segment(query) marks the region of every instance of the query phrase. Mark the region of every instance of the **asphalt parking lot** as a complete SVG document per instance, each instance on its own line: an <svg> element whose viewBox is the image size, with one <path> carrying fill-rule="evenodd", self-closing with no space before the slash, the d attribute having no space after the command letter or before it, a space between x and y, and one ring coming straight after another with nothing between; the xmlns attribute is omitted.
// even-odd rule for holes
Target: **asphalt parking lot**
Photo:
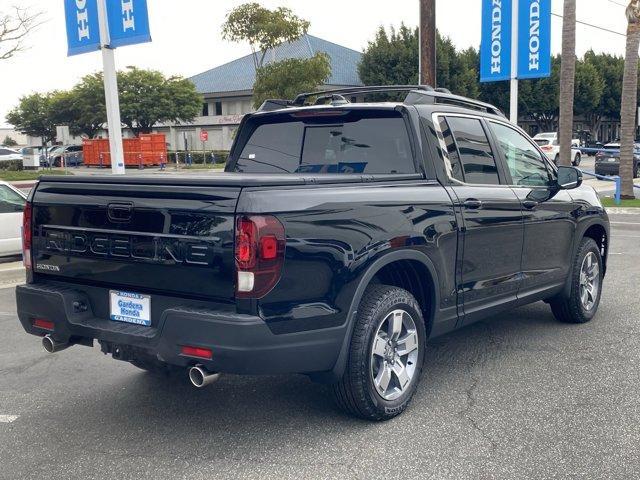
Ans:
<svg viewBox="0 0 640 480"><path fill-rule="evenodd" d="M183 380L159 378L102 355L98 348L74 347L54 355L44 353L37 338L24 334L16 318L13 288L0 289L0 479L170 478L175 479L254 478L431 478L435 479L548 478L640 478L640 295L640 215L611 215L613 231L608 275L598 316L590 324L579 326L558 324L542 302L476 324L431 342L423 380L410 408L393 422L374 424L353 419L334 409L325 386L313 384L302 376L252 377L228 376L205 390L196 390Z"/></svg>

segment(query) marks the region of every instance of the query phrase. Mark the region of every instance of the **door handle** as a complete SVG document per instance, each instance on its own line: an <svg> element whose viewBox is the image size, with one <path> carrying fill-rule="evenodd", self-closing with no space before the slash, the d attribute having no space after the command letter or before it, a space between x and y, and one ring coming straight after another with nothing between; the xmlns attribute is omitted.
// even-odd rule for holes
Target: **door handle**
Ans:
<svg viewBox="0 0 640 480"><path fill-rule="evenodd" d="M466 209L470 209L475 210L479 209L482 207L482 203L480 200L473 198L468 198L470 199L466 199L463 205Z"/></svg>
<svg viewBox="0 0 640 480"><path fill-rule="evenodd" d="M539 202L532 200L524 200L522 203L523 207L530 210L536 208L534 207L538 206Z"/></svg>

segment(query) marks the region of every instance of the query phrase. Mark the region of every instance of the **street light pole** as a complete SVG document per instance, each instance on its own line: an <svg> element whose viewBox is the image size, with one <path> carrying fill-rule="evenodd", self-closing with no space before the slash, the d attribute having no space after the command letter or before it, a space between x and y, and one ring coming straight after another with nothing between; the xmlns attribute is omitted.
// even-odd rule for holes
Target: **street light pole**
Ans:
<svg viewBox="0 0 640 480"><path fill-rule="evenodd" d="M420 8L419 37L419 83L436 87L436 41L437 37L436 28L436 0L419 0Z"/></svg>
<svg viewBox="0 0 640 480"><path fill-rule="evenodd" d="M107 15L106 0L98 0L98 12L101 47L103 62L103 78L105 91L106 107L108 126L112 173L120 175L125 174L124 157L122 137L122 131L116 71L114 49L110 48L110 39Z"/></svg>

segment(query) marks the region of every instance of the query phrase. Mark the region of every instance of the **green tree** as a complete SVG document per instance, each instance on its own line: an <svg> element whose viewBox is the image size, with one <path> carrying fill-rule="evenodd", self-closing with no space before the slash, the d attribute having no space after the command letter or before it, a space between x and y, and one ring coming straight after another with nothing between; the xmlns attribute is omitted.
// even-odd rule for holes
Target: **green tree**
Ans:
<svg viewBox="0 0 640 480"><path fill-rule="evenodd" d="M413 85L418 83L418 72L419 42L417 29L411 29L402 24L398 30L392 27L388 32L381 26L376 33L374 40L370 41L364 53L358 69L361 80L367 85L400 85L404 84ZM480 90L478 82L478 65L479 59L477 51L471 48L458 53L449 37L442 37L438 32L437 39L437 86L446 88L457 94L474 98L480 96Z"/></svg>
<svg viewBox="0 0 640 480"><path fill-rule="evenodd" d="M101 73L95 73L86 76L71 90L61 95L54 101L55 119L58 124L68 125L71 134L79 136L83 135L89 138L94 138L104 127L107 120L106 113L103 78Z"/></svg>
<svg viewBox="0 0 640 480"><path fill-rule="evenodd" d="M7 114L6 120L20 132L30 136L41 138L44 144L54 140L56 137L56 125L52 104L55 98L61 92L53 92L46 94L37 93L25 96L20 98L17 106Z"/></svg>
<svg viewBox="0 0 640 480"><path fill-rule="evenodd" d="M370 41L358 66L358 71L362 82L366 85L387 85L418 84L418 42L417 29L411 29L402 24L398 30L392 27L388 33L384 27L379 27L374 40Z"/></svg>
<svg viewBox="0 0 640 480"><path fill-rule="evenodd" d="M584 57L584 62L593 66L599 73L602 77L604 86L600 102L591 112L587 112L586 116L593 138L597 140L604 140L599 137L600 127L604 118L610 118L614 120L620 120L620 112L622 85L622 81L624 69L624 58L608 54L597 54L592 51L588 51Z"/></svg>
<svg viewBox="0 0 640 480"><path fill-rule="evenodd" d="M11 137L7 135L2 143L3 146L9 147L13 147L18 145L18 143Z"/></svg>
<svg viewBox="0 0 640 480"><path fill-rule="evenodd" d="M237 42L246 41L250 44L253 54L254 64L256 71L264 66L265 58L267 51L285 42L292 42L300 38L308 32L309 22L295 15L290 9L282 7L272 10L263 7L257 3L245 3L234 9L227 15L226 20L222 27L222 37L227 40Z"/></svg>
<svg viewBox="0 0 640 480"><path fill-rule="evenodd" d="M310 59L289 59L268 65L258 70L254 87L254 105L257 109L266 99L275 98L282 98L286 99L293 98L301 92L306 92L315 90L327 80L331 73L330 59L325 53L319 53Z"/></svg>
<svg viewBox="0 0 640 480"><path fill-rule="evenodd" d="M556 130L559 116L559 89L560 69L561 63L560 56L552 57L551 77L524 81L520 82L519 89L519 100L520 114L525 115L535 121L541 131L547 132Z"/></svg>
<svg viewBox="0 0 640 480"><path fill-rule="evenodd" d="M574 104L575 110L575 114L583 116L588 119L599 106L602 100L605 89L605 82L601 72L592 64L584 60L576 62L575 91L575 99Z"/></svg>
<svg viewBox="0 0 640 480"><path fill-rule="evenodd" d="M122 123L132 130L136 135L143 133L149 133L156 124L166 122L190 122L200 114L202 106L202 98L191 81L178 77L166 77L158 71L131 68L123 72L118 72L118 82Z"/></svg>

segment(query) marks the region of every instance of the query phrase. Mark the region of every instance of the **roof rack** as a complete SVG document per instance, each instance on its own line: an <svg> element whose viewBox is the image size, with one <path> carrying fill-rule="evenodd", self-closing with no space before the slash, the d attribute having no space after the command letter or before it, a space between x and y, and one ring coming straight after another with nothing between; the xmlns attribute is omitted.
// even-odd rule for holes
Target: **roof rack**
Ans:
<svg viewBox="0 0 640 480"><path fill-rule="evenodd" d="M316 104L324 100L333 98L337 95L356 95L380 93L400 92L407 91L408 94L404 101L405 104L413 105L428 104L442 104L469 108L504 117L504 113L496 107L487 103L465 97L452 94L449 90L442 88L435 89L428 85L388 85L384 86L373 86L353 87L312 92L300 94L289 104L292 106L303 106L308 98L312 97L316 97Z"/></svg>
<svg viewBox="0 0 640 480"><path fill-rule="evenodd" d="M433 87L426 85L384 85L382 86L372 86L350 87L339 89L335 89L312 92L304 93L299 95L293 100L292 105L297 106L303 106L306 100L310 97L316 97L318 101L324 98L329 98L333 95L337 94L352 95L364 94L383 93L397 92L417 90L424 91L434 91Z"/></svg>

